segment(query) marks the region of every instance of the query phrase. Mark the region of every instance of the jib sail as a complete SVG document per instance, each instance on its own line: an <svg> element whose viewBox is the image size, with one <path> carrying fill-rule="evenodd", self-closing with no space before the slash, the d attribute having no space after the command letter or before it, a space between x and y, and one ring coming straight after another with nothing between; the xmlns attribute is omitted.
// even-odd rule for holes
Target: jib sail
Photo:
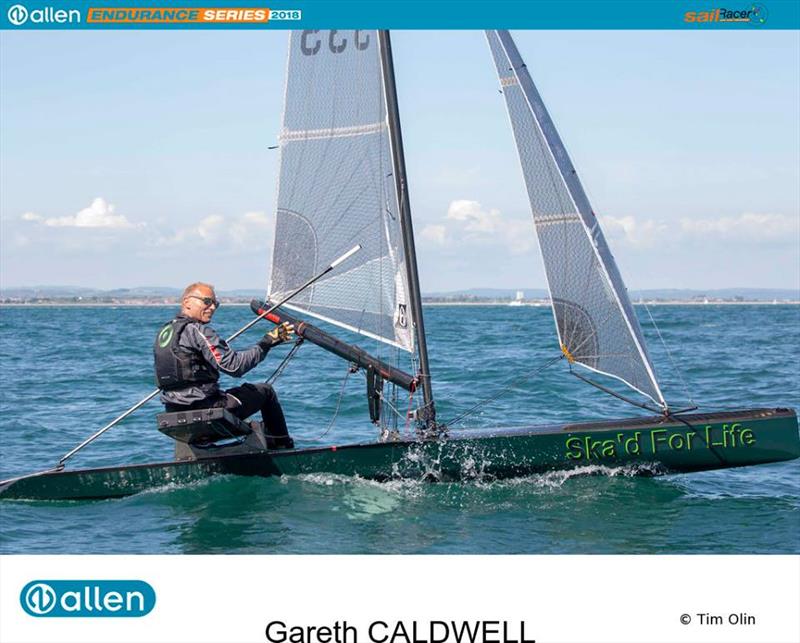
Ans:
<svg viewBox="0 0 800 643"><path fill-rule="evenodd" d="M617 378L663 407L667 405L659 387L641 330L615 262L564 146L509 33L502 30L493 30L486 33L510 117L544 263L561 348L570 361L597 372Z"/></svg>

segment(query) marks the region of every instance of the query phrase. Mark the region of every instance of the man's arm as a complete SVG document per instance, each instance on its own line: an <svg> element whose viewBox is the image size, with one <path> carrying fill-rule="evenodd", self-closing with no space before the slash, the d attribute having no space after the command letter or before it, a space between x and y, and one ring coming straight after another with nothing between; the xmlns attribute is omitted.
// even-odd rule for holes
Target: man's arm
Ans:
<svg viewBox="0 0 800 643"><path fill-rule="evenodd" d="M191 334L189 339L196 349L201 350L206 360L221 372L234 377L240 377L249 371L262 361L266 355L266 350L258 345L242 351L234 351L209 325L191 324L186 330Z"/></svg>

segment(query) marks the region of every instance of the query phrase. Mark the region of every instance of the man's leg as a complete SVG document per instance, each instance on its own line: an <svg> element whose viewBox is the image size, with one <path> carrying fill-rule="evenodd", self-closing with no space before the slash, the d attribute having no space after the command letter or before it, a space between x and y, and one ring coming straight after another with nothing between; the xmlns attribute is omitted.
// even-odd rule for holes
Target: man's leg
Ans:
<svg viewBox="0 0 800 643"><path fill-rule="evenodd" d="M253 384L247 383L241 386L232 388L227 390L228 400L226 407L235 415L241 419L245 419L260 409L269 443L290 448L294 445L289 435L284 415L276 394L271 385L265 383Z"/></svg>

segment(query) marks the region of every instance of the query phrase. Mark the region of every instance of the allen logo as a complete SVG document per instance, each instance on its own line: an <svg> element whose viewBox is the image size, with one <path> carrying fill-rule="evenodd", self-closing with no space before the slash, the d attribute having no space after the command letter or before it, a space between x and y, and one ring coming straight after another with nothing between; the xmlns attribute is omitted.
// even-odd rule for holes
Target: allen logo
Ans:
<svg viewBox="0 0 800 643"><path fill-rule="evenodd" d="M146 615L153 609L156 599L154 590L147 582L136 580L106 580L98 581L76 580L36 580L25 585L20 594L20 602L24 611L33 617L140 617Z"/></svg>
<svg viewBox="0 0 800 643"><path fill-rule="evenodd" d="M33 613L38 616L44 615L50 612L56 605L56 595L54 590L48 584L39 582L27 585L22 598L23 606L29 613Z"/></svg>
<svg viewBox="0 0 800 643"><path fill-rule="evenodd" d="M24 24L28 19L28 10L21 4L11 6L8 10L7 16L10 23L16 26Z"/></svg>
<svg viewBox="0 0 800 643"><path fill-rule="evenodd" d="M16 4L9 7L7 14L7 18L10 23L15 26L21 26L27 23L35 24L60 23L81 23L81 15L79 10L75 9L66 10L62 9L57 9L51 6L29 10L27 7L21 4Z"/></svg>

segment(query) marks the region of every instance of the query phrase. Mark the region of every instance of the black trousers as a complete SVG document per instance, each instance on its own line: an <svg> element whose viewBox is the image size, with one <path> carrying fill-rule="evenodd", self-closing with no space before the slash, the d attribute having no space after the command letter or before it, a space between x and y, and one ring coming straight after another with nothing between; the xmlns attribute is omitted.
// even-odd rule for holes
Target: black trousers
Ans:
<svg viewBox="0 0 800 643"><path fill-rule="evenodd" d="M266 435L270 438L278 438L277 442L281 445L281 438L288 438L288 431L284 415L276 393L271 385L264 383L254 384L247 383L227 390L223 395L198 401L188 406L167 404L166 411L171 412L202 408L225 408L233 413L238 418L244 420L260 409Z"/></svg>

